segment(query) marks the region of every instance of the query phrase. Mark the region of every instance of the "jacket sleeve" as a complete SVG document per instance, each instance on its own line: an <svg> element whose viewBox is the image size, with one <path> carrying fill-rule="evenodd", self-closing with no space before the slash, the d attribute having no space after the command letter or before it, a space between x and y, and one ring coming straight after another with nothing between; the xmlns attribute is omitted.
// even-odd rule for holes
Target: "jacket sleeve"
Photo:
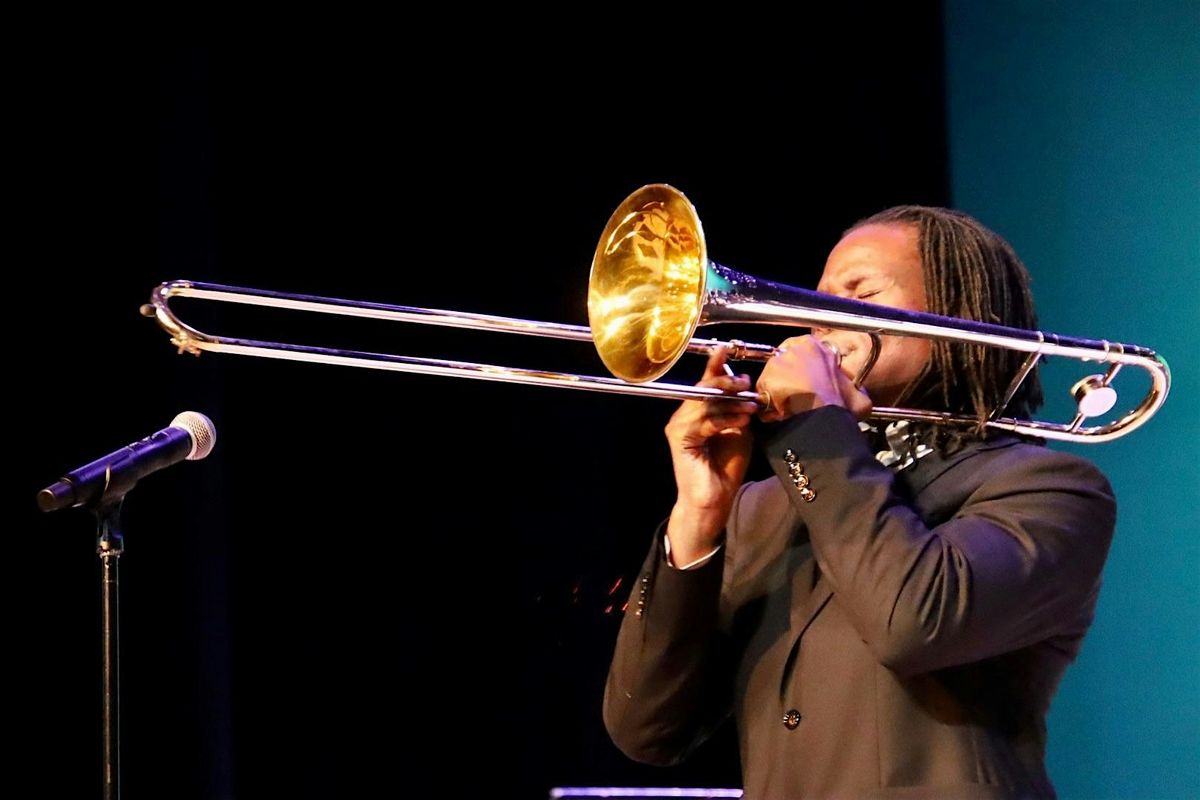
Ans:
<svg viewBox="0 0 1200 800"><path fill-rule="evenodd" d="M666 766L680 761L728 715L731 680L727 661L728 647L717 621L725 557L719 554L694 570L677 570L667 565L662 543L665 523L654 536L654 543L633 590L618 638L606 685L603 713L606 727L615 745L633 760Z"/></svg>
<svg viewBox="0 0 1200 800"><path fill-rule="evenodd" d="M1078 633L1080 616L1091 612L1115 523L1115 502L1107 481L1094 466L1081 458L1041 448L1016 447L993 451L981 478L966 462L950 467L937 481L958 480L974 473L963 504L952 518L931 528L896 494L895 475L877 463L849 413L842 408L824 408L796 416L778 426L767 445L767 456L808 530L817 563L857 630L881 663L901 674L910 675L983 659L1018 649L1060 634Z"/></svg>

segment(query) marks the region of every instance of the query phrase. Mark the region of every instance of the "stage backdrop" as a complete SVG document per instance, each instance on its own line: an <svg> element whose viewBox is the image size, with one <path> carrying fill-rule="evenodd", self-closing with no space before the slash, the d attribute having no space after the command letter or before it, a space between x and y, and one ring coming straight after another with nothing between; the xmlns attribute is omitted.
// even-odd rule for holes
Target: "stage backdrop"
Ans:
<svg viewBox="0 0 1200 800"><path fill-rule="evenodd" d="M1119 519L1095 622L1077 664L1067 674L1049 718L1049 769L1063 798L1184 798L1200 793L1200 534L1198 436L1193 399L1200 388L1195 336L1200 324L1200 7L1195 2L1023 4L1002 10L966 0L952 0L946 4L947 79L953 201L1007 236L1030 266L1044 330L1148 345L1166 356L1173 370L1173 391L1164 409L1143 429L1114 443L1076 448L1108 473L1120 501Z"/></svg>

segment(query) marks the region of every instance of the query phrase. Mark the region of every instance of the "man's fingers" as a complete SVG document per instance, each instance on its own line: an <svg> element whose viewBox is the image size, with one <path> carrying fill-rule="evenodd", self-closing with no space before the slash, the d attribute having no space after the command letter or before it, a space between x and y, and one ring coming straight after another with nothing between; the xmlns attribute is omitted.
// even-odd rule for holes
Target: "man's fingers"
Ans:
<svg viewBox="0 0 1200 800"><path fill-rule="evenodd" d="M750 425L751 416L746 414L734 414L732 415L719 415L706 418L701 425L700 434L705 439L728 432L739 432Z"/></svg>
<svg viewBox="0 0 1200 800"><path fill-rule="evenodd" d="M728 349L725 347L718 347L709 356L704 374L704 378L708 378L720 376L729 377L729 374L725 367L728 356Z"/></svg>
<svg viewBox="0 0 1200 800"><path fill-rule="evenodd" d="M734 393L747 390L750 385L749 377L745 375L731 377L722 372L720 374L711 376L707 375L697 384L697 386L709 388L715 388L727 392Z"/></svg>

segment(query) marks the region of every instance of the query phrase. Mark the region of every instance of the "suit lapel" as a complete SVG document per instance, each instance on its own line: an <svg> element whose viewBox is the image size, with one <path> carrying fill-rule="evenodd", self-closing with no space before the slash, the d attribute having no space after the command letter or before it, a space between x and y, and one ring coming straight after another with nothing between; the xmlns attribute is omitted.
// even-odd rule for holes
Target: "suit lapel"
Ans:
<svg viewBox="0 0 1200 800"><path fill-rule="evenodd" d="M799 636L808 626L832 593L829 583L825 581L813 556L811 543L806 540L802 545L795 548L790 557L794 559L792 569L794 576L791 594L790 628Z"/></svg>
<svg viewBox="0 0 1200 800"><path fill-rule="evenodd" d="M795 576L792 587L792 598L790 616L791 643L782 673L780 686L781 698L788 684L802 636L822 609L827 605L833 595L832 587L822 574L813 556L811 544L806 538L802 545L796 546L790 556L800 562L798 567L792 566Z"/></svg>

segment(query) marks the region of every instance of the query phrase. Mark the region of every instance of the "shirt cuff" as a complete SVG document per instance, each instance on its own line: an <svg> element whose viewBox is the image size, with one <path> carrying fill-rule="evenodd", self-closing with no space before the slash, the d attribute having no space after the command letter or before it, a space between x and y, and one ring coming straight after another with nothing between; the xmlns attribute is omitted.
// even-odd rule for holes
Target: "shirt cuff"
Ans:
<svg viewBox="0 0 1200 800"><path fill-rule="evenodd" d="M672 560L670 540L668 534L663 534L664 547L667 565L672 568L682 571L692 570L698 568L706 563L715 555L720 551L723 545L719 545L709 553L685 565L677 567Z"/></svg>

